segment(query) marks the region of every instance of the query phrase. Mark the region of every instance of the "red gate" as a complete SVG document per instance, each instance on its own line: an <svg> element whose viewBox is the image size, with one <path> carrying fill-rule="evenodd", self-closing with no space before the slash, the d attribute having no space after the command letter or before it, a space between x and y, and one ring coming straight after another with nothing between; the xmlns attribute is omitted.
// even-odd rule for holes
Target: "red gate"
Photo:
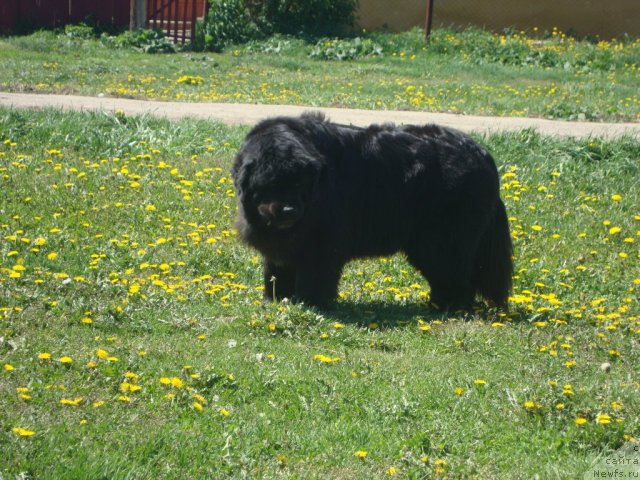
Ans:
<svg viewBox="0 0 640 480"><path fill-rule="evenodd" d="M195 37L196 22L198 18L205 16L205 10L206 0L147 0L146 9L147 15L146 24L148 28L163 30L167 36L176 43L184 43L188 40L193 41Z"/></svg>
<svg viewBox="0 0 640 480"><path fill-rule="evenodd" d="M67 24L85 22L88 17L92 17L98 26L117 29L129 25L129 0L0 0L0 33L21 33L21 27L30 30L42 28L59 28Z"/></svg>

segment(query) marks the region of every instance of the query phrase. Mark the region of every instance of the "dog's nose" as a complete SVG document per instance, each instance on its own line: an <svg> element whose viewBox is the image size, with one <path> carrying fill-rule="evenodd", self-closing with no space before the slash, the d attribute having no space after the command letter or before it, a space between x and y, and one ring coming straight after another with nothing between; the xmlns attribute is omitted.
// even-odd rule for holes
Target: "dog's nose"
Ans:
<svg viewBox="0 0 640 480"><path fill-rule="evenodd" d="M287 217L295 216L297 213L297 209L294 207L287 205L285 205L282 209L280 213L282 216Z"/></svg>
<svg viewBox="0 0 640 480"><path fill-rule="evenodd" d="M296 216L297 212L296 208L281 202L273 202L261 204L257 207L258 213L264 218L268 220L277 219L284 219Z"/></svg>

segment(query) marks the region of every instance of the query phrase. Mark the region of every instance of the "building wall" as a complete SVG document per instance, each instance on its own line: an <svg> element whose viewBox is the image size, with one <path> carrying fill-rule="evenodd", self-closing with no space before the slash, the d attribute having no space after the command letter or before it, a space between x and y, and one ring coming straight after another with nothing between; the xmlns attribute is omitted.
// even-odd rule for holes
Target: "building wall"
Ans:
<svg viewBox="0 0 640 480"><path fill-rule="evenodd" d="M598 35L604 38L612 38L627 33L633 36L640 36L640 0L434 0L434 12L433 25L461 27L474 25L493 30L500 30L506 27L527 30L537 27L542 31L546 30L550 31L555 27L566 32L574 32L580 35ZM371 30L386 28L395 31L401 31L416 26L424 26L427 0L360 0L359 15L359 26Z"/></svg>

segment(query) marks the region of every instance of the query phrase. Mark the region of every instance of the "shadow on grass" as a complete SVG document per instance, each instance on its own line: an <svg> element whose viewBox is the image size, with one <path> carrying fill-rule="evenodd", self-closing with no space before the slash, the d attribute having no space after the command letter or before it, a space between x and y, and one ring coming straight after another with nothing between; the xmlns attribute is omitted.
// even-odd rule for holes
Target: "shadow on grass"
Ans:
<svg viewBox="0 0 640 480"><path fill-rule="evenodd" d="M376 324L379 329L388 329L401 328L407 326L413 326L421 320L427 324L436 321L447 322L454 319L471 322L475 321L490 322L511 322L526 323L530 322L530 312L519 309L503 312L483 303L476 304L473 311L444 312L436 309L427 303L415 302L402 303L382 302L362 302L345 300L337 303L328 309L320 311L325 317L342 323L355 325L368 328L371 324Z"/></svg>
<svg viewBox="0 0 640 480"><path fill-rule="evenodd" d="M463 313L450 313L439 311L426 303L410 302L406 303L374 302L341 301L322 313L326 316L342 323L366 327L375 324L381 329L386 329L402 327L409 325L414 325L420 320L428 323L435 320L446 321L450 318L472 318L475 314Z"/></svg>

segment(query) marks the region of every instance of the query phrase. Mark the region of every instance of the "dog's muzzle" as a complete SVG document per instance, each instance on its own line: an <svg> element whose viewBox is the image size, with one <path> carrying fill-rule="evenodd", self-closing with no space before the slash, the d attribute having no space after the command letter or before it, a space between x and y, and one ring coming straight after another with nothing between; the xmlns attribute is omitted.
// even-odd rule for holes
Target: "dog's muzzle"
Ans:
<svg viewBox="0 0 640 480"><path fill-rule="evenodd" d="M286 229L292 227L300 218L302 213L300 208L282 202L276 201L275 202L265 203L258 205L257 209L260 216L267 226L279 229Z"/></svg>

